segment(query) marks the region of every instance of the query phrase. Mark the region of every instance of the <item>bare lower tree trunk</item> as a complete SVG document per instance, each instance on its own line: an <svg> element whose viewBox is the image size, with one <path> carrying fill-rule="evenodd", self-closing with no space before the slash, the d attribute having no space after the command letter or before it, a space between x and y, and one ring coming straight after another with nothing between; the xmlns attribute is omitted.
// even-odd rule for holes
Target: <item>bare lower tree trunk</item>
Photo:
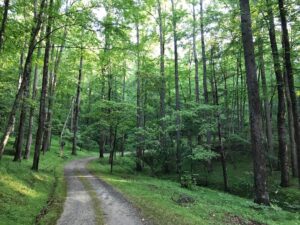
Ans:
<svg viewBox="0 0 300 225"><path fill-rule="evenodd" d="M284 93L285 92L284 85L284 80L283 75L280 64L279 56L276 39L274 20L274 16L273 14L272 7L270 4L269 0L266 0L269 26L269 37L272 51L273 63L276 79L278 98L277 122L277 127L279 147L279 154L281 173L281 186L286 187L289 185L289 176L288 155L288 151L286 141L286 136L285 119L286 109Z"/></svg>
<svg viewBox="0 0 300 225"><path fill-rule="evenodd" d="M252 24L251 19L250 11L249 0L240 0L241 26L245 62L248 93L249 109L250 114L251 136L252 151L253 155L254 171L254 181L255 203L269 205L269 195L267 189L267 178L265 157L263 147L262 136L262 120L261 113L260 104L258 104L260 101L258 83L256 75L256 65L255 60L253 38L251 24Z"/></svg>
<svg viewBox="0 0 300 225"><path fill-rule="evenodd" d="M195 0L194 1L192 4L193 8L193 53L194 57L195 75L195 95L196 103L198 103L200 102L199 89L199 76L198 61L196 45L196 22L195 5Z"/></svg>
<svg viewBox="0 0 300 225"><path fill-rule="evenodd" d="M296 145L297 152L298 170L299 172L300 170L300 132L299 121L297 105L297 99L295 91L294 83L293 70L291 60L291 52L289 38L288 27L287 29L286 10L284 0L278 0L281 24L282 32L282 40L284 52L284 61L286 72L287 79L287 83L289 88L290 96L292 104L292 110L294 121L293 119L294 125L294 133ZM298 175L299 181L299 186L300 184L300 172Z"/></svg>
<svg viewBox="0 0 300 225"><path fill-rule="evenodd" d="M143 127L143 120L142 105L141 86L140 67L140 53L139 49L140 45L140 36L138 21L136 24L136 37L138 50L137 51L137 70L136 74L137 86L137 123L136 125L138 129L144 128ZM136 155L136 170L138 171L142 171L142 155L143 151L142 146L142 138L140 134L137 138Z"/></svg>
<svg viewBox="0 0 300 225"><path fill-rule="evenodd" d="M27 103L27 99L29 96L30 82L30 78L29 76L27 80L26 78L27 83L24 90L22 98L23 98L21 109L20 117L19 122L18 134L17 141L15 147L15 153L13 161L21 161L22 155L22 151L24 138L26 119L27 112L28 110Z"/></svg>
<svg viewBox="0 0 300 225"><path fill-rule="evenodd" d="M1 25L0 30L0 52L2 51L4 38L5 31L7 20L8 15L9 3L10 0L4 0L4 8L3 12Z"/></svg>
<svg viewBox="0 0 300 225"><path fill-rule="evenodd" d="M174 71L175 81L175 100L176 120L176 160L177 172L180 176L181 172L181 135L180 122L181 124L180 117L179 113L180 111L180 104L179 83L179 73L178 64L177 35L177 26L176 11L175 7L174 0L171 0L172 6L172 20L173 32L174 52L174 65L175 73Z"/></svg>
<svg viewBox="0 0 300 225"><path fill-rule="evenodd" d="M46 113L46 101L48 89L48 79L49 63L51 44L50 36L52 28L52 15L50 15L50 11L52 11L53 1L54 0L50 0L48 8L49 12L46 30L46 42L44 58L43 75L42 81L42 85L40 101L39 117L38 122L38 128L36 134L36 138L34 154L32 169L33 170L38 171L39 167L40 152L41 148L44 131L45 127Z"/></svg>
<svg viewBox="0 0 300 225"><path fill-rule="evenodd" d="M222 167L223 177L224 187L224 191L227 192L228 190L228 179L226 157L225 149L224 149L222 137L222 128L221 123L220 112L217 112L217 124L218 136L218 140L219 144L221 161ZM217 83L215 72L214 55L214 49L213 47L211 53L212 63L212 75L214 90L215 91L214 96L214 102L217 107L219 104L218 88Z"/></svg>
<svg viewBox="0 0 300 225"><path fill-rule="evenodd" d="M106 139L104 134L102 134L100 135L99 146L99 158L103 158L104 157L105 147L105 140L106 142L105 138Z"/></svg>
<svg viewBox="0 0 300 225"><path fill-rule="evenodd" d="M297 152L295 138L294 126L293 119L294 121L292 110L292 104L290 96L289 88L287 84L287 76L284 76L285 82L285 93L287 105L288 114L288 118L289 136L289 142L291 154L292 173L293 177L298 177L299 173L298 169Z"/></svg>
<svg viewBox="0 0 300 225"><path fill-rule="evenodd" d="M7 143L11 133L12 132L14 123L15 115L19 106L20 101L26 86L27 80L30 75L31 69L32 56L35 48L36 42L36 38L40 30L40 29L42 22L42 16L44 11L45 3L46 0L42 0L40 5L40 9L39 13L36 18L36 22L32 29L27 55L24 66L23 71L23 79L20 87L15 98L10 114L9 113L7 124L3 133L0 144L0 158L2 157L4 150L5 147Z"/></svg>
<svg viewBox="0 0 300 225"><path fill-rule="evenodd" d="M61 59L65 45L66 40L67 36L67 29L65 28L63 36L63 41L60 47L57 51L52 75L50 75L51 79L50 78L49 91L48 107L47 120L47 127L45 131L45 136L43 140L43 151L49 150L51 145L52 126L53 110L55 95L57 80L57 75Z"/></svg>
<svg viewBox="0 0 300 225"><path fill-rule="evenodd" d="M81 50L80 63L79 67L79 71L77 87L77 91L75 100L74 115L74 121L73 123L74 127L73 132L72 149L72 155L76 155L77 153L77 149L76 151L77 145L77 136L78 126L80 107L80 99L81 89L82 73L83 61L83 57L82 48Z"/></svg>
<svg viewBox="0 0 300 225"><path fill-rule="evenodd" d="M260 37L258 41L259 43L259 64L261 77L263 96L263 102L266 119L266 132L267 142L269 157L271 158L270 163L270 167L272 171L274 153L273 144L272 124L270 111L270 107L268 93L266 80L265 69L264 58L263 45L263 41Z"/></svg>
<svg viewBox="0 0 300 225"><path fill-rule="evenodd" d="M166 90L165 71L165 42L164 27L162 14L161 5L161 0L157 0L159 20L159 31L160 51L160 80L161 78L160 86L161 84L160 91L160 124L162 132L160 139L160 144L163 151L165 150L166 146L166 145L165 124L163 120L165 116L165 94Z"/></svg>

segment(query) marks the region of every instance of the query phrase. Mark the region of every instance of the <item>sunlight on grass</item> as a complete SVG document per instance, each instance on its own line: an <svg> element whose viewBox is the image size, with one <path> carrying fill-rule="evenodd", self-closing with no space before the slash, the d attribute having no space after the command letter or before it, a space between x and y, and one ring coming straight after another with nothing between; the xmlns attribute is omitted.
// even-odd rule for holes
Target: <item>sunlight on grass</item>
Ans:
<svg viewBox="0 0 300 225"><path fill-rule="evenodd" d="M161 225L161 224L168 225L178 224L185 225L202 225L216 224L221 225L236 224L232 221L242 221L238 224L255 224L284 225L299 225L300 218L300 214L286 211L278 207L265 207L257 205L248 199L243 198L230 194L203 187L194 186L190 189L181 188L178 182L168 180L164 180L148 176L146 172L137 174L132 168L134 168L134 159L127 158L121 159L121 158L116 161L113 174L110 173L109 165L105 160L93 161L88 165L89 171L98 176L116 188L138 208L142 211L143 215L154 224ZM195 203L181 205L173 199L177 196L187 196L193 199ZM129 166L124 166L124 161L128 162Z"/></svg>
<svg viewBox="0 0 300 225"><path fill-rule="evenodd" d="M23 184L15 179L14 180L11 176L5 175L2 174L0 178L0 182L3 184L7 186L11 189L19 193L27 196L32 197L34 198L39 196L39 193L31 188Z"/></svg>

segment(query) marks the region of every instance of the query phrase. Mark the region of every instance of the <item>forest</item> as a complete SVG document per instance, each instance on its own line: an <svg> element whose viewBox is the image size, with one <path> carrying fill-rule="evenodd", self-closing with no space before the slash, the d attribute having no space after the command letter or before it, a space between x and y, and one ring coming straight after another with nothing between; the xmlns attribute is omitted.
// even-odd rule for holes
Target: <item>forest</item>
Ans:
<svg viewBox="0 0 300 225"><path fill-rule="evenodd" d="M170 224L285 224L300 225L300 0L0 0L0 225L55 224L105 224L109 225Z"/></svg>

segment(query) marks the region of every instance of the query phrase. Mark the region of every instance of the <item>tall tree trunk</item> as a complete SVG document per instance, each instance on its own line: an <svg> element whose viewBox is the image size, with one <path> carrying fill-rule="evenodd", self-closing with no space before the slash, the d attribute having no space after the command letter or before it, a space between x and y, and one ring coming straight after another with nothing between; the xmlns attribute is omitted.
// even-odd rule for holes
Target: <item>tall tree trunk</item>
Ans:
<svg viewBox="0 0 300 225"><path fill-rule="evenodd" d="M298 177L299 173L298 169L297 152L295 139L294 124L293 119L294 121L292 110L292 104L290 96L289 88L287 84L287 76L284 75L285 87L285 93L287 105L288 115L288 119L289 135L289 139L291 155L292 173L293 177Z"/></svg>
<svg viewBox="0 0 300 225"><path fill-rule="evenodd" d="M285 187L289 185L289 177L288 156L288 151L286 141L285 115L286 113L284 91L285 93L284 85L284 81L283 74L281 69L278 50L277 46L275 28L274 21L274 17L272 7L269 0L266 0L269 26L269 37L271 46L273 61L273 65L275 73L277 86L278 98L277 122L277 127L279 147L279 151L281 170L281 186Z"/></svg>
<svg viewBox="0 0 300 225"><path fill-rule="evenodd" d="M2 51L4 39L5 30L7 22L8 13L9 5L10 0L4 0L4 8L3 12L1 25L0 30L0 52Z"/></svg>
<svg viewBox="0 0 300 225"><path fill-rule="evenodd" d="M172 6L172 20L173 32L174 52L174 65L175 73L174 71L175 81L175 100L176 120L176 159L177 173L181 174L181 137L180 122L181 124L180 117L179 113L180 111L180 104L179 83L179 77L178 60L177 39L177 16L176 14L174 0L171 0Z"/></svg>
<svg viewBox="0 0 300 225"><path fill-rule="evenodd" d="M266 117L266 128L268 152L270 160L270 165L269 165L272 171L274 157L273 141L272 124L269 100L267 86L265 71L263 44L264 44L262 39L261 36L258 40L259 44L259 64L261 77L263 96L263 101L264 109Z"/></svg>
<svg viewBox="0 0 300 225"><path fill-rule="evenodd" d="M193 8L193 42L193 53L194 57L195 75L195 97L196 103L198 103L200 102L199 89L199 76L198 61L196 45L196 22L195 5L195 0L194 0L192 4Z"/></svg>
<svg viewBox="0 0 300 225"><path fill-rule="evenodd" d="M291 58L291 51L290 47L288 30L287 26L286 13L286 9L284 4L284 0L278 0L280 16L282 32L282 40L284 52L284 63L286 71L287 80L288 82L287 83L289 88L290 96L292 104L292 110L294 121L293 119L294 125L294 133L297 151L298 171L300 171L300 132L299 121L297 105L297 99L295 91L294 82L293 72ZM300 172L298 175L299 181L299 186L300 184Z"/></svg>
<svg viewBox="0 0 300 225"><path fill-rule="evenodd" d="M26 79L26 83L27 82L23 93L22 100L21 111L19 121L18 135L16 141L15 149L15 153L13 161L21 161L22 155L22 151L24 138L26 119L26 117L28 109L27 102L27 98L29 98L30 84L30 76Z"/></svg>
<svg viewBox="0 0 300 225"><path fill-rule="evenodd" d="M32 133L33 129L34 117L35 107L32 105L30 108L29 119L28 132L27 139L24 156L24 159L29 159L31 146L32 144ZM37 94L38 73L38 64L36 61L35 65L33 82L32 87L32 91L31 100L34 101L36 100ZM37 53L37 59L39 59L41 55L41 48L38 48Z"/></svg>
<svg viewBox="0 0 300 225"><path fill-rule="evenodd" d="M251 135L252 152L253 156L254 170L254 181L255 203L269 205L269 195L267 189L267 178L265 157L263 147L262 136L262 118L261 113L260 104L256 104L260 102L258 83L256 75L256 65L255 60L253 38L251 24L251 18L250 11L249 0L240 0L241 27L245 62L247 83L248 95L250 117Z"/></svg>
<svg viewBox="0 0 300 225"><path fill-rule="evenodd" d="M40 101L39 117L38 122L38 128L36 134L36 138L34 154L32 169L33 170L38 171L39 165L40 153L42 142L45 127L46 111L46 104L48 88L48 79L49 63L51 44L50 36L52 29L52 16L50 12L52 12L53 0L50 0L48 8L49 12L46 29L46 42L44 58L43 75L42 81L42 85Z"/></svg>
<svg viewBox="0 0 300 225"><path fill-rule="evenodd" d="M207 62L206 54L206 50L204 34L204 18L203 13L204 15L203 8L203 0L200 0L200 20L201 46L202 61L203 71L203 88L204 102L205 104L209 104L208 92L207 83L207 67L206 60ZM209 147L211 144L211 131L207 131L206 138L206 143ZM211 172L212 170L212 165L211 160L208 160L208 171Z"/></svg>
<svg viewBox="0 0 300 225"><path fill-rule="evenodd" d="M51 120L51 118L48 118L52 116L52 114L51 110L52 110L53 99L52 95L54 82L57 82L55 81L54 80L54 75L53 68L52 68L49 73L48 76L49 76L48 83L48 103L46 115L44 132L43 137L42 145L42 149L43 155L48 149L48 143L50 142L49 137L50 139L50 127L49 120ZM51 49L51 56L50 63L52 63L53 65L54 59L55 49L54 44L52 44ZM57 52L56 53L57 55Z"/></svg>
<svg viewBox="0 0 300 225"><path fill-rule="evenodd" d="M217 115L217 122L218 138L220 154L222 167L223 177L224 187L224 191L227 192L228 190L228 179L227 170L226 159L226 155L223 143L222 136L222 129L220 116L220 112L218 110ZM214 46L211 51L212 67L212 77L214 89L213 87L214 92L214 102L216 106L219 106L219 104L218 89L215 71L214 54Z"/></svg>
<svg viewBox="0 0 300 225"><path fill-rule="evenodd" d="M77 136L78 126L80 107L80 101L81 87L82 75L83 59L83 55L82 50L81 48L80 63L79 68L79 72L78 79L76 96L75 100L74 111L74 121L73 123L74 127L73 131L72 150L72 155L76 155L77 153Z"/></svg>
<svg viewBox="0 0 300 225"><path fill-rule="evenodd" d="M100 136L99 145L99 158L103 158L104 157L105 145L105 135L101 134Z"/></svg>
<svg viewBox="0 0 300 225"><path fill-rule="evenodd" d="M164 156L164 167L165 171L169 171L168 166L166 162L168 157L166 151L166 140L165 127L165 123L163 119L165 116L165 100L166 90L165 69L165 43L164 26L161 7L161 0L157 0L158 7L159 25L159 31L160 51L160 80L161 78L160 87L160 128L161 126L160 142L161 148L163 152Z"/></svg>
<svg viewBox="0 0 300 225"><path fill-rule="evenodd" d="M136 125L138 129L142 129L143 125L143 120L142 105L141 86L140 66L140 49L139 51L140 45L140 34L138 22L136 24L136 31L137 51L137 70L136 74L137 90L137 121ZM142 155L143 151L142 146L142 139L141 135L138 135L137 139L136 154L136 170L138 171L142 171Z"/></svg>
<svg viewBox="0 0 300 225"><path fill-rule="evenodd" d="M52 126L53 110L55 95L57 80L57 75L61 59L65 45L67 34L67 29L65 28L63 36L63 41L60 47L57 51L55 60L54 64L53 73L52 71L50 75L49 86L49 92L48 105L47 120L46 124L47 124L43 141L43 151L46 151L50 149L51 143Z"/></svg>
<svg viewBox="0 0 300 225"><path fill-rule="evenodd" d="M208 104L208 98L207 81L207 74L206 57L206 50L204 36L204 28L203 5L203 0L200 0L200 17L201 15L200 21L201 39L202 52L202 56L203 72L203 89L205 104Z"/></svg>
<svg viewBox="0 0 300 225"><path fill-rule="evenodd" d="M39 13L36 18L36 22L32 29L27 55L24 66L23 71L23 76L22 74L23 79L20 87L16 95L10 114L9 113L7 124L3 133L0 144L0 158L2 157L5 147L8 141L10 135L13 129L15 115L19 106L20 101L22 97L26 84L31 72L31 68L32 56L35 48L36 42L36 38L40 30L40 29L42 22L42 16L44 11L45 5L45 1L47 0L42 0L40 5L40 9Z"/></svg>

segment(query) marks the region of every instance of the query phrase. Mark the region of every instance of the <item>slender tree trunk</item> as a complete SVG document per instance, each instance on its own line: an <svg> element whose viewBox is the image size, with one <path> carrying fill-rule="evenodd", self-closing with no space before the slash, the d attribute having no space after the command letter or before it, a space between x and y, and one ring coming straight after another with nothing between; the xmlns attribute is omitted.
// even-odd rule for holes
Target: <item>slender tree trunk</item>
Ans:
<svg viewBox="0 0 300 225"><path fill-rule="evenodd" d="M204 28L203 5L203 0L200 0L200 17L201 15L200 21L201 39L202 52L202 56L203 72L203 86L204 96L205 104L208 104L208 98L207 81L207 75L206 58L205 42L204 37Z"/></svg>
<svg viewBox="0 0 300 225"><path fill-rule="evenodd" d="M100 134L102 135L100 135L99 146L99 158L104 158L105 144L105 135Z"/></svg>
<svg viewBox="0 0 300 225"><path fill-rule="evenodd" d="M137 70L136 74L137 86L137 123L136 125L138 129L142 129L143 127L142 102L141 89L141 85L140 66L140 49L139 51L140 45L140 35L139 26L137 22L136 25L136 31L137 49L138 47L137 54ZM137 159L136 160L136 170L138 171L142 171L142 155L143 151L142 146L142 138L140 134L137 138L136 155Z"/></svg>
<svg viewBox="0 0 300 225"><path fill-rule="evenodd" d="M179 68L178 61L177 38L177 16L176 14L174 0L171 0L172 6L172 21L173 31L174 51L174 65L175 73L174 71L175 81L175 100L176 120L176 159L177 173L181 174L181 137L180 122L181 124L180 117L179 113L180 111L180 104L179 83L179 71L178 66Z"/></svg>
<svg viewBox="0 0 300 225"><path fill-rule="evenodd" d="M53 73L52 71L50 75L49 86L49 95L48 104L47 121L47 125L43 141L43 151L46 151L50 149L51 143L52 128L53 108L54 104L56 87L57 81L57 75L58 71L65 45L67 34L67 29L65 28L63 36L63 41L60 47L57 51L55 60L54 64Z"/></svg>
<svg viewBox="0 0 300 225"><path fill-rule="evenodd" d="M292 173L293 177L298 177L299 173L298 169L297 152L295 138L294 126L293 119L294 121L292 110L292 104L290 96L289 88L287 84L287 76L284 75L285 83L285 93L287 105L288 115L288 119L289 135L289 139L291 155Z"/></svg>
<svg viewBox="0 0 300 225"><path fill-rule="evenodd" d="M31 146L32 144L32 135L34 119L34 114L35 108L36 107L32 106L30 108L29 118L28 133L26 145L24 156L24 159L29 159ZM34 72L34 76L32 88L32 93L31 100L34 101L36 100L37 94L38 73L38 63L36 63L35 66ZM38 48L37 57L36 55L37 59L39 59L41 55L41 48Z"/></svg>
<svg viewBox="0 0 300 225"><path fill-rule="evenodd" d="M44 131L45 127L46 111L46 101L48 89L48 80L49 62L51 46L50 33L51 35L52 25L52 15L50 14L51 10L52 12L53 0L50 0L48 8L49 12L46 30L46 42L44 58L43 75L42 81L42 85L40 101L39 117L38 122L38 127L37 131L36 136L35 148L33 161L32 170L38 171L39 167L40 152L41 148Z"/></svg>
<svg viewBox="0 0 300 225"><path fill-rule="evenodd" d="M8 13L9 5L10 0L4 0L4 8L3 12L1 25L0 30L0 52L2 51L4 39L5 30L7 22Z"/></svg>
<svg viewBox="0 0 300 225"><path fill-rule="evenodd" d="M80 60L79 71L77 87L77 90L75 102L74 113L74 121L73 123L74 127L73 131L72 150L72 155L77 155L77 136L78 126L80 107L80 99L81 89L82 73L83 61L83 57L82 48L81 51Z"/></svg>
<svg viewBox="0 0 300 225"><path fill-rule="evenodd" d="M285 115L286 113L284 91L285 93L284 85L284 81L283 74L281 69L278 50L277 46L275 28L274 21L274 17L272 7L270 4L269 0L266 0L269 26L269 37L272 51L273 63L276 79L278 98L277 127L279 147L279 151L281 170L281 186L285 187L289 185L289 178L288 155L288 151L286 141Z"/></svg>
<svg viewBox="0 0 300 225"><path fill-rule="evenodd" d="M195 75L195 97L196 103L198 103L200 102L199 89L199 77L198 60L196 46L196 21L195 6L195 2L192 3L193 9L193 53L194 57Z"/></svg>
<svg viewBox="0 0 300 225"><path fill-rule="evenodd" d="M23 99L21 107L21 110L19 122L18 135L16 141L15 149L15 153L13 161L21 161L22 156L22 152L24 137L27 111L28 111L27 102L27 98L29 98L30 84L30 76L25 80L27 81L23 94L22 99Z"/></svg>
<svg viewBox="0 0 300 225"><path fill-rule="evenodd" d="M223 177L224 187L224 191L227 192L228 190L228 179L226 157L225 149L224 149L222 137L222 129L220 116L220 112L217 112L217 124L218 136L218 140L219 144L221 161L222 167ZM212 67L212 75L214 90L214 102L217 107L219 104L218 89L216 77L215 72L214 53L214 49L213 47L211 51Z"/></svg>
<svg viewBox="0 0 300 225"><path fill-rule="evenodd" d="M52 68L48 76L49 76L48 83L48 106L46 111L45 128L43 136L42 146L42 150L43 154L50 149L47 148L50 141L49 139L50 137L50 127L49 120L51 120L51 118L48 118L52 116L52 114L51 110L52 110L53 99L52 95L54 82L57 82L55 81L54 80L54 73ZM52 63L54 62L54 58L55 50L54 44L52 44L51 49L51 56L50 63Z"/></svg>
<svg viewBox="0 0 300 225"><path fill-rule="evenodd" d="M248 93L249 109L250 114L251 138L254 168L254 181L255 203L269 205L269 195L267 189L267 178L265 157L263 147L262 136L262 120L261 113L260 104L256 104L260 102L258 83L256 76L256 65L255 60L253 38L251 24L251 18L250 11L249 0L240 0L241 26L245 62Z"/></svg>
<svg viewBox="0 0 300 225"><path fill-rule="evenodd" d="M259 64L261 77L263 96L263 101L264 109L266 116L266 128L268 152L270 159L271 157L270 163L270 167L272 171L273 164L274 158L273 160L274 155L273 142L272 123L271 116L269 100L267 86L265 71L264 57L263 46L263 41L260 37L258 41L259 43Z"/></svg>
<svg viewBox="0 0 300 225"><path fill-rule="evenodd" d="M204 18L203 13L204 15L203 8L203 0L200 0L200 20L201 46L202 61L203 73L203 88L204 102L205 104L209 104L208 92L207 83L207 67L206 60L207 62L206 54L206 50L204 34ZM206 138L206 143L209 147L211 144L211 131L207 131ZM208 171L211 172L212 170L212 164L211 160L208 160Z"/></svg>
<svg viewBox="0 0 300 225"><path fill-rule="evenodd" d="M12 132L14 123L15 115L19 106L20 101L26 86L27 80L30 75L31 71L31 67L32 57L35 47L36 43L36 38L40 30L40 29L42 22L42 17L45 5L46 0L42 0L40 5L40 9L39 13L36 18L36 22L32 29L27 55L24 66L23 71L23 76L22 74L23 79L20 87L15 98L10 114L9 113L7 124L3 133L0 144L0 158L2 157L4 150L5 147L7 143L11 133Z"/></svg>
<svg viewBox="0 0 300 225"><path fill-rule="evenodd" d="M300 170L300 134L299 119L297 106L297 99L295 91L294 82L293 71L291 59L291 52L287 25L286 14L286 10L284 2L284 0L278 0L281 24L282 32L282 40L284 52L284 63L286 71L287 81L287 83L289 88L290 96L292 104L292 110L294 121L293 119L294 125L294 133L296 145L297 152L298 170L299 172ZM300 184L300 172L298 175L299 181L299 186Z"/></svg>
<svg viewBox="0 0 300 225"><path fill-rule="evenodd" d="M163 158L164 156L163 162L163 166L165 171L169 170L167 162L168 156L167 152L166 151L166 138L165 127L165 123L163 119L165 116L165 101L166 89L165 68L165 40L164 29L164 25L161 7L161 0L157 0L158 7L159 25L159 31L160 51L160 80L161 78L160 87L160 128L161 126L160 142L161 148L163 152Z"/></svg>

